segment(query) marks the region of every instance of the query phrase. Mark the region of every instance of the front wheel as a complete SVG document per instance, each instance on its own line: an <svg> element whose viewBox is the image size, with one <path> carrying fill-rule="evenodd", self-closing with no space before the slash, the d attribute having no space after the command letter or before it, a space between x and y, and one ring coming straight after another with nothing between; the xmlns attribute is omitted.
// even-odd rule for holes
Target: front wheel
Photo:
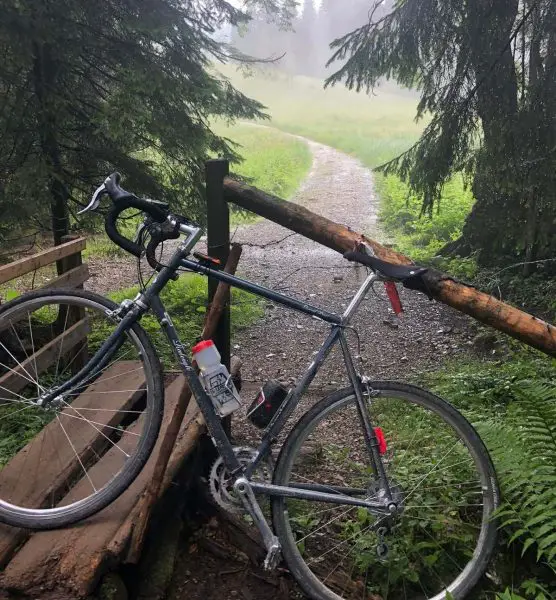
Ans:
<svg viewBox="0 0 556 600"><path fill-rule="evenodd" d="M134 480L148 459L157 438L163 411L163 384L160 364L151 342L139 324L135 323L125 334L117 351L106 356L105 364L81 377L79 386L61 393L48 403L43 400L84 367L118 325L115 303L89 291L32 291L0 308L0 521L23 528L42 529L66 526L96 513L118 497Z"/></svg>
<svg viewBox="0 0 556 600"><path fill-rule="evenodd" d="M494 469L486 449L475 430L457 410L441 399L417 387L393 382L371 382L365 397L371 423L382 430L387 447L382 459L388 478L391 495L398 507L396 516L385 518L364 508L340 504L327 504L313 500L272 497L273 523L289 568L305 592L315 600L425 599L464 598L487 568L496 541L496 524L492 517L498 503L498 489ZM282 448L275 471L274 483L345 494L374 501L384 496L384 489L376 481L360 423L353 389L348 387L316 403L295 426Z"/></svg>

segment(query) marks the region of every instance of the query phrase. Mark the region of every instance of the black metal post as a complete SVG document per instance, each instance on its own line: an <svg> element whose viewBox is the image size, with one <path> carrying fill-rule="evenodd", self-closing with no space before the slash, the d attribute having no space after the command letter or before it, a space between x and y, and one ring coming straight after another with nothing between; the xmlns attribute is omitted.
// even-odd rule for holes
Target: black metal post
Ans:
<svg viewBox="0 0 556 600"><path fill-rule="evenodd" d="M228 205L224 198L223 191L223 180L229 173L229 161L225 159L214 159L206 162L205 168L206 178L207 218L207 252L211 257L219 259L223 268L227 262L230 248L230 222ZM223 364L230 370L230 358L231 354L230 343L230 310L229 305L230 299L229 291L226 300L226 307L222 315L213 339L221 355ZM208 286L208 295L209 303L212 302L219 282L209 277Z"/></svg>

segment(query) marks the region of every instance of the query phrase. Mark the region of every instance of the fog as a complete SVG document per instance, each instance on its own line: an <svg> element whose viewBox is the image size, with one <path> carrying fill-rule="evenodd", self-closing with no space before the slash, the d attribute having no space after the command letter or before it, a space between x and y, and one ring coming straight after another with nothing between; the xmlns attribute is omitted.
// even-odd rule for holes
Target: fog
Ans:
<svg viewBox="0 0 556 600"><path fill-rule="evenodd" d="M229 34L231 43L241 52L257 59L274 60L276 67L293 74L311 76L321 78L330 74L339 66L338 62L327 68L326 65L333 53L329 46L332 41L367 23L374 3L369 0L301 0L298 15L288 30L269 22L264 14L255 14L252 21L246 26L235 29ZM373 20L377 20L390 11L394 0L384 0L374 13Z"/></svg>

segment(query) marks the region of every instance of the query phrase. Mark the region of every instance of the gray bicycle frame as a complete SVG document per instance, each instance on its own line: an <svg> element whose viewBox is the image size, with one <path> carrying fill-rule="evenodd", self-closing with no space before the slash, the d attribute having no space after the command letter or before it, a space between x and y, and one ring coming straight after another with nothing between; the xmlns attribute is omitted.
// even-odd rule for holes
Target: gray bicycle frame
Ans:
<svg viewBox="0 0 556 600"><path fill-rule="evenodd" d="M389 501L391 493L379 450L379 444L366 409L364 383L356 371L344 332L355 312L373 284L379 278L373 273L369 274L343 314L339 316L283 294L211 267L207 264L188 259L191 250L201 236L200 228L192 228L187 239L182 243L151 284L133 301L129 301L113 314L120 319L119 324L81 371L43 398L44 402L52 401L55 397L81 385L86 376L90 382L91 373L99 373L121 345L125 334L148 310L152 310L169 341L205 420L209 434L229 473L233 476L242 475L248 479L253 491L272 496L278 496L365 507L375 513L388 513L387 502L375 502L354 496L369 494L365 489L298 483L283 486L253 481L250 478L258 464L267 456L273 444L335 344L339 342L349 379L354 391L359 417L373 472ZM211 399L204 389L196 371L188 359L187 352L159 296L161 291L180 269L186 269L218 280L316 318L331 325L331 330L307 370L279 408L264 432L254 458L246 468L240 464Z"/></svg>

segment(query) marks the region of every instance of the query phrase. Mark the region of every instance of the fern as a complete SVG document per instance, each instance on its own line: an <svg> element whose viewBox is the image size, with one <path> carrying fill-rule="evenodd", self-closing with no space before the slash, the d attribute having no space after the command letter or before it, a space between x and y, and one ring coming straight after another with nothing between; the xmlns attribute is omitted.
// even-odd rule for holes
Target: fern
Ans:
<svg viewBox="0 0 556 600"><path fill-rule="evenodd" d="M520 542L523 554L528 550L536 550L536 561L542 561L556 570L556 389L552 385L535 381L520 381L512 391L514 399L508 406L505 420L492 419L476 424L490 451L496 466L500 481L503 502L498 513L501 526L510 531L509 543Z"/></svg>

